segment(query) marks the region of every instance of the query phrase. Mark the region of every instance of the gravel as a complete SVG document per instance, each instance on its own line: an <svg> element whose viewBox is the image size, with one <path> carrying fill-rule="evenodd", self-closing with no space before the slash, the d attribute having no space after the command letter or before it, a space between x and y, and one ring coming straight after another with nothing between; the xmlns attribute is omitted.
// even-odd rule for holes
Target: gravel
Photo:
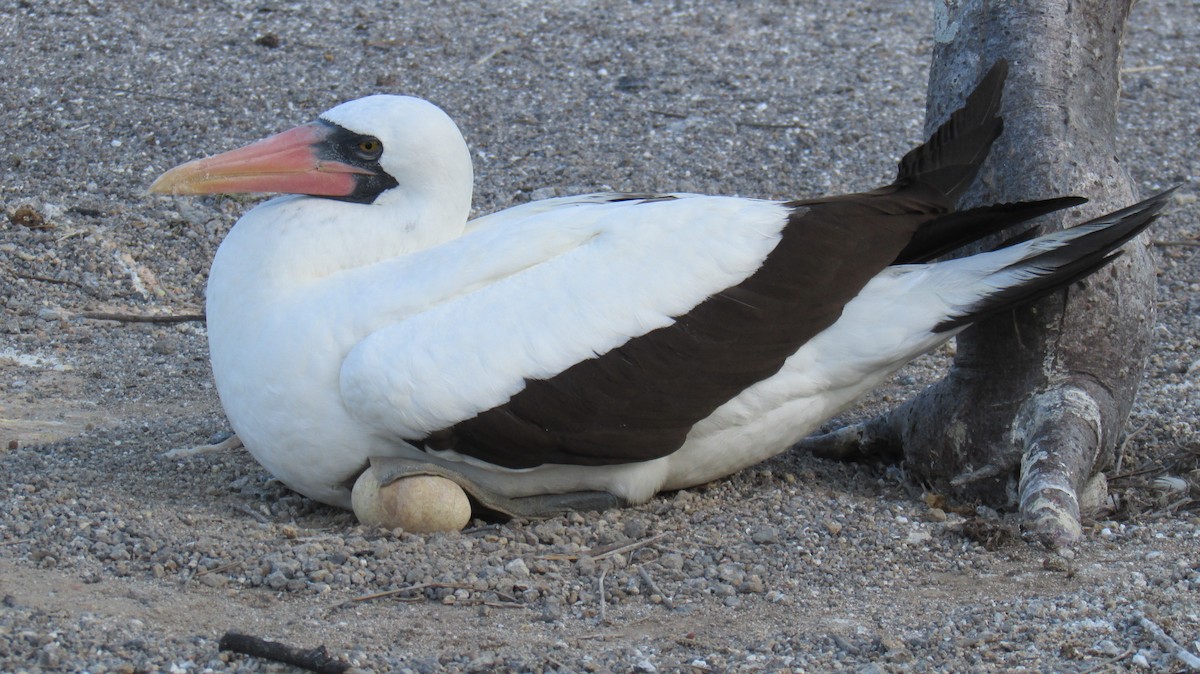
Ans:
<svg viewBox="0 0 1200 674"><path fill-rule="evenodd" d="M1122 109L1121 156L1143 194L1182 182L1177 200L1153 234L1160 252L1158 341L1113 482L1113 507L1088 519L1085 543L1066 557L1021 542L1009 515L947 504L907 482L901 468L833 464L789 454L727 479L618 512L499 524L476 521L463 533L420 535L363 528L351 516L292 494L241 452L165 459L165 451L221 439L227 429L210 381L202 322L142 323L84 318L83 313L183 315L201 311L206 271L217 243L252 199L148 197L144 189L157 174L180 161L225 150L309 119L342 100L378 91L415 93L439 103L458 120L476 154L479 213L553 195L600 189L680 190L791 198L872 187L893 174L895 159L920 138L932 19L926 2L739 3L735 11L708 3L475 3L470 10L442 3L224 2L93 3L17 0L0 3L0 102L0 434L6 507L0 515L0 671L177 672L288 671L280 665L217 650L219 636L232 629L308 649L322 644L339 660L368 671L692 672L747 671L1181 670L1184 666L1147 624L1200 653L1200 440L1200 301L1196 241L1200 116L1200 5L1184 2L1139 3L1130 28ZM910 395L937 376L947 359L945 351L914 364L840 422L855 420Z"/></svg>

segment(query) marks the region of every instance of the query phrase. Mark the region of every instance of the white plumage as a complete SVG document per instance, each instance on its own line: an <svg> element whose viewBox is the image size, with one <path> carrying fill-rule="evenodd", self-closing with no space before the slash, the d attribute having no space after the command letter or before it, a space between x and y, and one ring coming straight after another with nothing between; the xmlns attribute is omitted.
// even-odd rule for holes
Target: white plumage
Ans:
<svg viewBox="0 0 1200 674"><path fill-rule="evenodd" d="M373 457L399 456L434 463L506 497L602 490L628 502L721 477L784 450L912 359L946 341L962 326L942 327L947 321L982 309L999 290L1053 276L1058 267L1031 260L1111 225L1119 217L985 254L947 262L891 265L913 234L894 235L886 250L867 251L849 235L846 249L832 236L799 244L818 260L841 255L840 265L874 264L831 310L824 306L840 281L788 281L800 308L834 312L810 334L765 329L744 347L750 361L777 341L796 340L766 372L698 413L681 445L648 454L581 457L562 439L556 462L525 465L520 435L496 446L489 435L455 435L456 425L507 405L534 380L548 381L579 400L619 410L621 394L604 378L587 391L573 376L573 365L594 358L639 388L636 373L659 356L678 370L700 366L654 341L715 296L751 321L774 311L756 299L783 286L772 282L742 296L749 283L762 281L771 254L782 255L785 228L798 238L826 226L843 202L788 203L696 195L585 195L523 205L467 222L472 189L470 155L453 121L430 103L407 97L373 96L333 108L318 123L231 153L179 167L161 177L154 190L181 193L228 191L301 191L260 204L241 218L221 245L209 276L207 313L212 362L217 388L231 424L255 459L289 486L314 499L349 508L351 485ZM930 167L902 168L894 193L919 201L925 212L900 202L914 232L949 211L960 188L943 189L930 201L908 196ZM572 408L564 433L585 422L588 412ZM976 116L992 124L999 91ZM742 345L721 346L721 357L736 364ZM860 195L863 205L894 197L890 193ZM617 422L612 429L584 429L614 439L622 430ZM644 402L630 413L652 428ZM709 334L699 317L682 331ZM847 233L877 225L846 220ZM899 229L881 214L878 230ZM935 147L927 151L954 156L960 150ZM448 432L455 439L446 447L436 440ZM288 188L302 172L303 188ZM643 351L622 350L635 341Z"/></svg>

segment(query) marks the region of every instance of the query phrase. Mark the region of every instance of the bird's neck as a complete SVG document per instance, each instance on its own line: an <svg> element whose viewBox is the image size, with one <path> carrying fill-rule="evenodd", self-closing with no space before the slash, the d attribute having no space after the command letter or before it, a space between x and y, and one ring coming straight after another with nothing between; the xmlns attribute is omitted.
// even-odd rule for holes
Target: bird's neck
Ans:
<svg viewBox="0 0 1200 674"><path fill-rule="evenodd" d="M402 193L392 193L386 201L369 204L359 204L314 197L290 196L271 200L250 211L236 224L220 247L212 269L212 277L228 276L230 281L250 274L258 285L301 286L347 270L359 268L437 245L462 235L468 214L470 196L422 203Z"/></svg>

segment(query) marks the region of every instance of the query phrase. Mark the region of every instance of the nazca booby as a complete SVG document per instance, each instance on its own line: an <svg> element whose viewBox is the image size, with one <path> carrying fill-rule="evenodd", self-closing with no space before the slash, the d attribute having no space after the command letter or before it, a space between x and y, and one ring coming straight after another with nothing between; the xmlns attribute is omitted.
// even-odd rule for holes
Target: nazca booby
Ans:
<svg viewBox="0 0 1200 674"><path fill-rule="evenodd" d="M917 356L932 350L972 322L1072 283L1106 263L1164 207L1166 194L1066 230L950 261L931 260L999 230L1084 201L1073 197L954 210L1002 129L999 107L1007 66L999 62L932 138L903 157L895 181L871 192L785 202L691 194L593 194L532 202L468 221L473 185L471 156L455 122L431 103L412 97L376 95L338 105L313 122L237 150L181 165L160 176L150 190L178 194L287 192L252 209L231 229L215 256L207 287L208 330L215 383L231 425L256 460L291 488L319 501L349 508L351 487L371 464L381 483L409 474L443 474L492 509L526 515L646 501L656 493L712 481L783 451Z"/></svg>

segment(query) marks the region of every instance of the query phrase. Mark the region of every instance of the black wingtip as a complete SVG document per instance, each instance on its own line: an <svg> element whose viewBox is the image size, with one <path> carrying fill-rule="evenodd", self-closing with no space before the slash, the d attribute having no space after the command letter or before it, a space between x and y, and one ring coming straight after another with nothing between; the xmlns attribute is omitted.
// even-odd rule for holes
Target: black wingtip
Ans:
<svg viewBox="0 0 1200 674"><path fill-rule="evenodd" d="M926 142L906 154L899 164L896 183L916 182L932 187L945 196L951 205L956 204L974 180L993 143L1003 130L1003 121L999 114L1005 81L1008 74L1008 61L1001 59L994 64L981 79L962 106L932 133Z"/></svg>
<svg viewBox="0 0 1200 674"><path fill-rule="evenodd" d="M1121 255L1120 247L1150 226L1159 216L1179 186L1175 186L1128 207L1109 213L1066 230L1091 229L1058 247L1022 260L1007 269L1022 268L1037 272L1023 282L998 290L956 316L951 317L934 327L934 332L943 332L967 325L994 314L1012 309L1044 297L1054 291L1083 279L1102 268Z"/></svg>
<svg viewBox="0 0 1200 674"><path fill-rule="evenodd" d="M1037 201L997 204L959 211L955 211L939 216L919 229L906 247L897 257L893 264L906 264L927 262L962 247L1040 216L1086 203L1087 199L1072 196Z"/></svg>

